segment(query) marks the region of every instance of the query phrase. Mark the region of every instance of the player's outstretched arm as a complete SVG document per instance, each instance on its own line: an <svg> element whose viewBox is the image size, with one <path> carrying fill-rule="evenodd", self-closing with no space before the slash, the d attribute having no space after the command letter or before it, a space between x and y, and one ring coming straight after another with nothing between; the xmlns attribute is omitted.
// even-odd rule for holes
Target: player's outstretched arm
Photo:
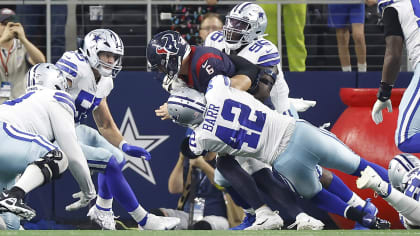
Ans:
<svg viewBox="0 0 420 236"><path fill-rule="evenodd" d="M392 112L392 106L390 98L391 94L392 88L397 78L399 72L402 59L402 53L404 40L402 36L402 32L401 27L399 24L398 14L394 8L390 7L389 9L387 8L384 12L383 18L386 37L385 36L386 47L381 82L377 97L378 98L374 105L371 115L373 120L377 125L383 121L382 110L387 108L388 112Z"/></svg>
<svg viewBox="0 0 420 236"><path fill-rule="evenodd" d="M94 185L91 178L89 168L85 157L77 140L76 133L74 128L67 128L70 127L74 127L73 113L68 112L68 110L64 110L61 105L58 105L51 114L51 123L55 138L60 148L66 155L68 159L70 171L77 182L81 190L80 194L77 196L81 199L65 208L68 210L75 210L87 206L91 200L96 197L96 193Z"/></svg>

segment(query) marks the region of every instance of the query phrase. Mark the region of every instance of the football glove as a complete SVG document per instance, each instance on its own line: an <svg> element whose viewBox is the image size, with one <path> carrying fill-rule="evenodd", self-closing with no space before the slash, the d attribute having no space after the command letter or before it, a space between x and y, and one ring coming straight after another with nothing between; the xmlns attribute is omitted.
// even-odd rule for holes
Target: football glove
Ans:
<svg viewBox="0 0 420 236"><path fill-rule="evenodd" d="M381 123L383 121L382 110L385 108L387 108L388 112L392 112L392 107L391 100L389 99L383 102L378 99L375 103L373 107L371 115L372 115L372 120L377 124Z"/></svg>
<svg viewBox="0 0 420 236"><path fill-rule="evenodd" d="M88 206L89 202L95 198L97 194L93 195L86 194L82 192L77 192L72 195L72 197L76 199L79 198L79 200L73 203L66 206L65 209L67 211L74 211L84 207Z"/></svg>
<svg viewBox="0 0 420 236"><path fill-rule="evenodd" d="M120 145L121 150L125 153L130 156L137 157L144 157L145 160L149 161L151 158L151 156L149 152L148 152L143 148L133 145L131 145L124 141L122 141L122 142Z"/></svg>

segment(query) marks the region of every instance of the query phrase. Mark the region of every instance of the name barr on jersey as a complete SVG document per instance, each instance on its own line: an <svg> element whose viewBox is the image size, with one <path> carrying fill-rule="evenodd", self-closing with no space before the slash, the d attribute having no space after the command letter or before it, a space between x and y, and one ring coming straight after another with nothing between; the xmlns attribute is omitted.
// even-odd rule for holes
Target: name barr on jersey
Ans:
<svg viewBox="0 0 420 236"><path fill-rule="evenodd" d="M208 131L211 132L213 131L213 128L217 118L220 108L220 107L213 104L210 104L206 112L202 126L203 129Z"/></svg>

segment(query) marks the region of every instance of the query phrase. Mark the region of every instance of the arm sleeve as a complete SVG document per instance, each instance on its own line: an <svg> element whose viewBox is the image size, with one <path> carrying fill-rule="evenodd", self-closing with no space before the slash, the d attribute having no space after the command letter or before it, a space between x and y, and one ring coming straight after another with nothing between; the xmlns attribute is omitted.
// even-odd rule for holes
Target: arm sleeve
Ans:
<svg viewBox="0 0 420 236"><path fill-rule="evenodd" d="M258 73L259 71L256 65L253 64L247 60L239 56L235 55L229 55L229 57L233 63L235 65L236 69L235 75L245 75L249 77L251 79L252 83L253 84L257 82L258 77Z"/></svg>
<svg viewBox="0 0 420 236"><path fill-rule="evenodd" d="M395 8L391 7L387 7L384 11L383 15L384 29L384 33L385 37L393 35L398 36L404 37L399 19L397 10Z"/></svg>
<svg viewBox="0 0 420 236"><path fill-rule="evenodd" d="M77 140L76 132L75 132L73 116L70 112L61 106L61 105L57 103L52 105L53 107L52 112L50 112L50 119L55 138L60 148L65 154L68 158L69 164L69 168L73 176L77 182L81 190L85 195L92 196L96 194L94 185L91 178L90 173L86 159Z"/></svg>

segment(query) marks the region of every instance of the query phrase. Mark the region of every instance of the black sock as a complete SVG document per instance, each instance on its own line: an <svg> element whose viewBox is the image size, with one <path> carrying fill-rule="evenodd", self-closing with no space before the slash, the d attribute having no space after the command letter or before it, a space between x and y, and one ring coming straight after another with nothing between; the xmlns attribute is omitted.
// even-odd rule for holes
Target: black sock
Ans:
<svg viewBox="0 0 420 236"><path fill-rule="evenodd" d="M346 218L347 218L354 221L361 222L362 222L363 216L366 214L363 214L363 212L353 207L349 207L347 211L346 212Z"/></svg>
<svg viewBox="0 0 420 236"><path fill-rule="evenodd" d="M14 188L13 186L9 193L10 194L15 197L19 199L23 199L24 198L26 194L25 191L20 188L15 186Z"/></svg>

